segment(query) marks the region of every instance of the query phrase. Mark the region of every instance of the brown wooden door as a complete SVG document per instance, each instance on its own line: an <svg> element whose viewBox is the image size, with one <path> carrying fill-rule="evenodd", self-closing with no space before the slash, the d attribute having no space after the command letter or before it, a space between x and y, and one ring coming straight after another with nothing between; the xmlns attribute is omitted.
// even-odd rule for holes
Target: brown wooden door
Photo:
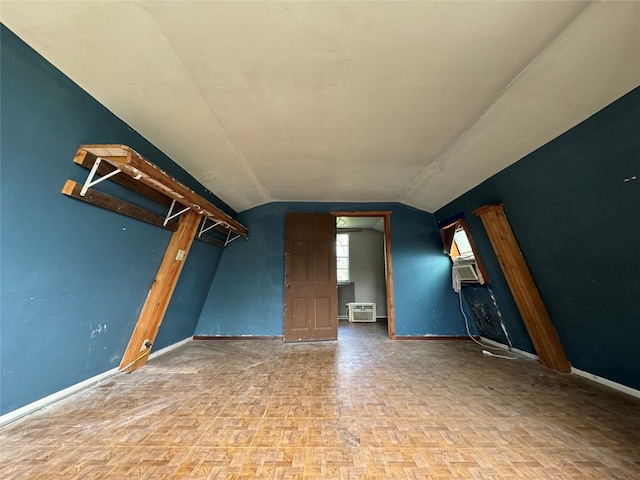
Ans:
<svg viewBox="0 0 640 480"><path fill-rule="evenodd" d="M284 338L286 342L320 340L335 340L337 336L337 286L335 248L336 229L335 216L326 214L287 213L286 220L285 255L285 295Z"/></svg>

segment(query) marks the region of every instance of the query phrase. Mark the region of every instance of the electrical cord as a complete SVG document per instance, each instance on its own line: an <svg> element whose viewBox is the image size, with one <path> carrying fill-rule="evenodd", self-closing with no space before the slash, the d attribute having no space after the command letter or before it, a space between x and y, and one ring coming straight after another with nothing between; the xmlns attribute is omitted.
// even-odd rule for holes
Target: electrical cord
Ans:
<svg viewBox="0 0 640 480"><path fill-rule="evenodd" d="M485 355L493 357L506 359L509 360L515 360L519 358L518 356L511 357L503 355L495 354L486 350L484 350L481 352Z"/></svg>
<svg viewBox="0 0 640 480"><path fill-rule="evenodd" d="M504 349L497 347L493 347L482 343L477 340L471 335L469 326L469 322L465 312L464 311L462 301L462 295L461 290L458 292L459 298L459 307L464 319L467 333L470 338L477 344L484 348L481 352L485 355L493 357L506 359L510 360L514 360L520 358L517 356L508 356L496 354L491 352L486 349L494 350L498 350L502 351Z"/></svg>

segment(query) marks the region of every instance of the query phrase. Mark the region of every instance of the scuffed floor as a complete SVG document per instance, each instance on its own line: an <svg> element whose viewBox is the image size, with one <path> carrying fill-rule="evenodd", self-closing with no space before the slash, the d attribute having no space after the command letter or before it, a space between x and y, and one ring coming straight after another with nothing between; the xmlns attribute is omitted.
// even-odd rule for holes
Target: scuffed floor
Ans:
<svg viewBox="0 0 640 480"><path fill-rule="evenodd" d="M264 478L433 479L460 478L483 479L640 479L640 401L575 376L557 374L528 359L506 361L481 355L479 347L468 340L391 341L386 338L386 324L352 324L341 322L338 342L286 344L279 340L195 341L158 358L132 374L117 377L0 429L0 479L155 479L212 478L239 479Z"/></svg>

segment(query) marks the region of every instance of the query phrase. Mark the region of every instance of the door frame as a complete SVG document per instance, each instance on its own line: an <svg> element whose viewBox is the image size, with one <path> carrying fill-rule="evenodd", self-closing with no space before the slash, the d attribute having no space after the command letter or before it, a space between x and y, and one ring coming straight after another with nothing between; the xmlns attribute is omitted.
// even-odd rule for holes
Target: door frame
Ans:
<svg viewBox="0 0 640 480"><path fill-rule="evenodd" d="M383 217L384 221L384 240L385 272L386 293L387 305L388 337L393 340L395 337L395 313L394 302L393 279L392 254L391 241L391 226L390 221L391 211L333 211L329 213L337 217Z"/></svg>

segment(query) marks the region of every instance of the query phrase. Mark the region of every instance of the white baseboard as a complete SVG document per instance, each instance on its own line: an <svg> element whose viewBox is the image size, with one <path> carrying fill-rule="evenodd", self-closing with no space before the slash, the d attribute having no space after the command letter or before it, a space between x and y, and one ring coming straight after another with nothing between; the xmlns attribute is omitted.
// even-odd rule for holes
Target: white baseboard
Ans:
<svg viewBox="0 0 640 480"><path fill-rule="evenodd" d="M582 377L616 390L638 398L640 398L640 391L619 383L607 379L588 372L583 371L574 367L571 367L571 373ZM481 336L481 340L484 342L502 349L509 350L507 346L503 344ZM512 351L529 358L539 360L538 356L534 354L514 348Z"/></svg>
<svg viewBox="0 0 640 480"><path fill-rule="evenodd" d="M120 373L119 368L114 368L73 385L8 413L0 416L0 427L17 420L22 417L48 406L63 399L106 380ZM166 353L192 341L192 336L150 354L149 360Z"/></svg>
<svg viewBox="0 0 640 480"><path fill-rule="evenodd" d="M149 356L150 360L159 356L167 353L192 341L193 341L193 337L188 337L184 339L155 352L152 352Z"/></svg>
<svg viewBox="0 0 640 480"><path fill-rule="evenodd" d="M607 379L588 372L583 371L573 367L571 367L571 372L576 375L583 377L608 387L638 398L640 398L640 391L627 386Z"/></svg>
<svg viewBox="0 0 640 480"><path fill-rule="evenodd" d="M20 418L50 405L78 392L110 378L118 374L118 368L114 368L107 371L78 383L59 391L55 393L0 416L0 427L19 419Z"/></svg>

